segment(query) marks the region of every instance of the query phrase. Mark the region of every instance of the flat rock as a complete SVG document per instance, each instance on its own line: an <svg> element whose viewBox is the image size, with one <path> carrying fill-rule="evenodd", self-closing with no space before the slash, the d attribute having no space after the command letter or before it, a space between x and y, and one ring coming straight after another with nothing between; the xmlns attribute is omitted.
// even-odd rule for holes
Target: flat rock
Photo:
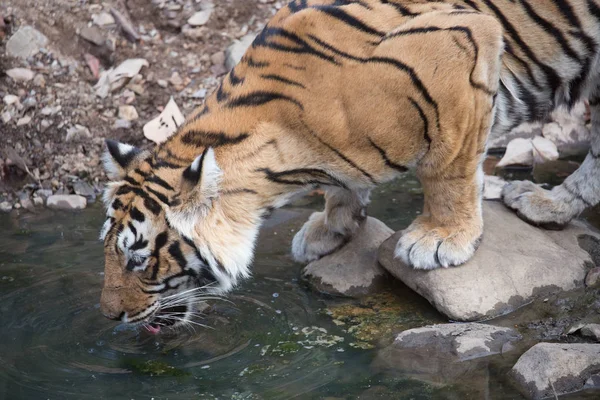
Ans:
<svg viewBox="0 0 600 400"><path fill-rule="evenodd" d="M585 282L586 286L591 287L596 286L599 282L600 284L600 267L596 267L589 271L587 275L586 274Z"/></svg>
<svg viewBox="0 0 600 400"><path fill-rule="evenodd" d="M95 202L96 198L96 194L93 187L88 183L84 181L76 181L73 185L73 191L78 195L85 197L87 201L91 203Z"/></svg>
<svg viewBox="0 0 600 400"><path fill-rule="evenodd" d="M205 10L199 11L193 14L187 21L189 25L194 26L201 26L206 24L209 20L212 13L212 8L211 10L210 8Z"/></svg>
<svg viewBox="0 0 600 400"><path fill-rule="evenodd" d="M104 34L98 27L94 26L87 26L82 28L80 32L80 36L86 40L98 46L103 45L106 40Z"/></svg>
<svg viewBox="0 0 600 400"><path fill-rule="evenodd" d="M6 44L6 51L7 55L25 59L36 54L44 47L48 44L48 38L31 26L23 26L18 31L13 34Z"/></svg>
<svg viewBox="0 0 600 400"><path fill-rule="evenodd" d="M461 267L443 268L430 271L416 270L394 258L393 253L401 232L397 233L381 245L379 252L379 261L389 272L424 297L441 312L454 321L475 321L488 319L508 313L551 291L573 289L582 287L587 272L594 264L591 255L583 248L598 246L600 236L581 221L573 221L562 231L546 231L532 226L524 222L499 202L483 201L484 231L483 240L474 257Z"/></svg>
<svg viewBox="0 0 600 400"><path fill-rule="evenodd" d="M357 297L372 293L381 287L384 282L389 279L388 274L379 264L377 260L377 251L380 245L395 232L380 221L372 217L368 217L352 240L341 249L329 255L308 264L301 273L303 277L313 289L322 293L342 296Z"/></svg>
<svg viewBox="0 0 600 400"><path fill-rule="evenodd" d="M78 195L66 195L55 195L49 196L46 203L48 208L60 210L75 210L84 209L87 204L86 198L82 196Z"/></svg>
<svg viewBox="0 0 600 400"><path fill-rule="evenodd" d="M503 349L512 348L509 344L520 340L521 336L513 329L488 325L479 323L453 323L433 325L408 330L401 333L397 336L392 346L398 349L419 349L431 354L436 353L443 354L457 361L464 361L502 353Z"/></svg>
<svg viewBox="0 0 600 400"><path fill-rule="evenodd" d="M35 75L35 73L29 69L25 68L14 68L6 71L6 74L16 82L25 82L29 81L33 79Z"/></svg>
<svg viewBox="0 0 600 400"><path fill-rule="evenodd" d="M572 344L550 343L538 343L522 355L512 369L511 374L519 390L530 399L536 399L553 398L557 395L572 393L584 389L587 380L600 371L600 344Z"/></svg>

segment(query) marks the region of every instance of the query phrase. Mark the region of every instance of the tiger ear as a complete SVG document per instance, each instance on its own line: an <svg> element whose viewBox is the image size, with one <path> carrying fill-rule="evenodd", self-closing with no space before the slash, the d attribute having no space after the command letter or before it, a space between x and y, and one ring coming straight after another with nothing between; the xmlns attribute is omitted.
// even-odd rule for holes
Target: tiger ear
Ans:
<svg viewBox="0 0 600 400"><path fill-rule="evenodd" d="M103 163L104 169L110 180L118 180L124 178L128 172L140 163L141 159L140 155L143 151L133 146L112 140L106 140L106 150L103 156Z"/></svg>
<svg viewBox="0 0 600 400"><path fill-rule="evenodd" d="M193 237L197 221L209 211L213 201L218 197L219 189L219 185L222 173L216 161L213 148L206 148L203 153L194 160L183 172L181 181L180 192L177 199L173 201L166 213L169 224L185 236L189 238Z"/></svg>
<svg viewBox="0 0 600 400"><path fill-rule="evenodd" d="M214 151L211 147L207 147L202 154L195 159L190 166L185 169L182 176L180 195L185 197L193 192L197 193L199 198L206 202L217 197L219 189L219 183L222 173L216 161Z"/></svg>

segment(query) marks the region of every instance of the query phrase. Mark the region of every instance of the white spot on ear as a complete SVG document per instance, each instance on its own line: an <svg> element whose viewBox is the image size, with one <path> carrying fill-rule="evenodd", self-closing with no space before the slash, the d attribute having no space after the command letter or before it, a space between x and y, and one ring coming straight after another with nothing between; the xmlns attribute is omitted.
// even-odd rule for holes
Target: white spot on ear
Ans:
<svg viewBox="0 0 600 400"><path fill-rule="evenodd" d="M103 166L106 173L109 179L114 180L119 179L121 175L120 173L121 169L117 162L116 162L108 150L106 150L102 157Z"/></svg>
<svg viewBox="0 0 600 400"><path fill-rule="evenodd" d="M202 157L202 155L201 155L197 157L196 157L190 167L192 171L196 173L198 172L201 165Z"/></svg>
<svg viewBox="0 0 600 400"><path fill-rule="evenodd" d="M118 146L119 153L124 156L131 152L136 150L136 148L134 146L122 143L119 143Z"/></svg>
<svg viewBox="0 0 600 400"><path fill-rule="evenodd" d="M202 162L202 175L200 180L202 196L206 198L215 198L218 194L218 188L222 173L222 172L217 163L213 149L209 148L204 155Z"/></svg>

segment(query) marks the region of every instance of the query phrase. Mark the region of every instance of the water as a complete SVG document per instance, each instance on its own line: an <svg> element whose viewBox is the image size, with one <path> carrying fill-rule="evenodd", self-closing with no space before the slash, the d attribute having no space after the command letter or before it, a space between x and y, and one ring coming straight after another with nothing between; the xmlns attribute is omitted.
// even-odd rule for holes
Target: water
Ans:
<svg viewBox="0 0 600 400"><path fill-rule="evenodd" d="M495 399L521 398L507 382L506 372L511 365L489 365L467 372L462 382L444 386L381 363L381 348L390 343L393 333L430 323L446 322L424 299L399 284L394 284L389 291L362 301L326 298L310 291L299 279L300 266L292 262L288 254L292 236L311 212L322 207L322 198L314 196L298 201L294 206L279 211L266 224L259 241L253 277L232 293L229 302L210 302L201 323L209 327L184 330L177 335L153 335L117 324L102 317L99 308L103 266L102 243L96 239L104 218L100 205L78 214L45 212L17 217L0 214L0 399L355 399L415 399L480 398L482 385ZM404 227L413 219L421 205L422 195L414 178L409 178L382 188L373 196L370 214L383 220L396 230Z"/></svg>

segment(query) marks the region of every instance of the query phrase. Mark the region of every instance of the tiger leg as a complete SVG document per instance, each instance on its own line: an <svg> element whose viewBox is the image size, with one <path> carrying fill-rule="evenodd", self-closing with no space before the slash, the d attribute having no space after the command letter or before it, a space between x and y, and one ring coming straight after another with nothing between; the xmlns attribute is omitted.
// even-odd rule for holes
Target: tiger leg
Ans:
<svg viewBox="0 0 600 400"><path fill-rule="evenodd" d="M550 190L544 189L530 181L514 181L508 184L503 188L502 195L503 200L506 205L517 212L522 219L534 225L543 227L547 229L559 229L563 227L572 219L588 208L600 203L600 97L590 99L590 105L592 122L591 143L590 151L581 166L560 185Z"/></svg>
<svg viewBox="0 0 600 400"><path fill-rule="evenodd" d="M292 243L292 255L296 261L305 263L313 261L332 253L349 241L366 217L366 207L369 201L369 189L352 190L336 187L327 187L325 194L326 203L324 212L314 212L309 219L295 236Z"/></svg>

